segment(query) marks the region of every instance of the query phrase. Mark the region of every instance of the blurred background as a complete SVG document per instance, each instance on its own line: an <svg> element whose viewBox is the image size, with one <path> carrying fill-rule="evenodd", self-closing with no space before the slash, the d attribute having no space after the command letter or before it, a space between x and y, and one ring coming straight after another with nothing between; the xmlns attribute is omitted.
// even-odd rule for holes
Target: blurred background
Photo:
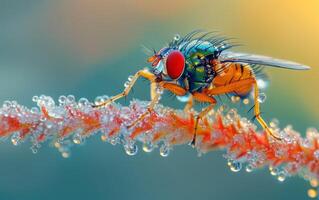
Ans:
<svg viewBox="0 0 319 200"><path fill-rule="evenodd" d="M112 95L120 92L127 77L146 65L146 55L142 52L141 44L158 50L177 33L183 35L195 29L218 30L221 34L236 38L243 46L237 50L292 60L311 66L311 70L302 72L276 69L266 69L271 81L267 91L267 101L261 106L266 119L279 118L281 127L292 123L297 131L305 132L306 128L311 126L319 128L319 96L317 91L319 70L318 66L319 38L319 0L296 1L261 0L257 1L243 0L206 0L202 1L166 0L157 1L135 0L112 1L108 0L31 0L27 1L11 0L0 0L0 101L15 100L29 107L33 106L31 99L33 95L47 94L56 98L60 95L73 94L77 97L86 97L92 100L99 95L105 94ZM125 154L121 146L113 146L101 142L98 137L91 137L84 146L73 148L70 159L63 159L55 149L45 146L36 155L31 153L29 143L15 147L8 142L0 144L0 199L186 199L307 199L306 191L309 184L298 177L290 178L281 184L269 174L268 168L249 173L243 172L231 173L221 152L212 152L198 158L196 152L188 146L176 147L169 157L163 158L155 151L150 154L140 153L132 158ZM148 84L140 80L135 88L134 97L147 100L150 94L144 91ZM170 102L166 100L164 104L177 107L181 105L174 101Z"/></svg>

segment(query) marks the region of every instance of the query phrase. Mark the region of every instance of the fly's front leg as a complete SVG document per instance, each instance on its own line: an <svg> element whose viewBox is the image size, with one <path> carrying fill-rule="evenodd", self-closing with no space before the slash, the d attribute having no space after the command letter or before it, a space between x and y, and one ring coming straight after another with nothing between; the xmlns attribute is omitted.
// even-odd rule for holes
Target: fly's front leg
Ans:
<svg viewBox="0 0 319 200"><path fill-rule="evenodd" d="M108 99L102 103L101 104L93 105L93 107L97 107L97 108L101 107L106 106L111 103L119 99L128 95L132 88L135 83L139 77L143 77L146 78L152 82L154 82L156 78L156 76L147 70L140 70L134 75L126 87L123 92Z"/></svg>
<svg viewBox="0 0 319 200"><path fill-rule="evenodd" d="M134 126L139 122L145 118L146 116L152 112L156 104L159 102L162 91L162 87L161 89L156 82L151 82L151 100L149 106L147 107L147 111L145 112L136 120L130 125L127 127L128 129Z"/></svg>
<svg viewBox="0 0 319 200"><path fill-rule="evenodd" d="M161 94L164 89L168 90L173 93L177 95L181 96L185 95L187 91L182 87L174 83L170 83L163 81L158 82L152 81L151 82L151 101L148 107L146 112L144 113L136 120L130 125L126 128L130 128L134 126L139 122L144 119L147 115L153 111L154 107L158 102L160 98Z"/></svg>

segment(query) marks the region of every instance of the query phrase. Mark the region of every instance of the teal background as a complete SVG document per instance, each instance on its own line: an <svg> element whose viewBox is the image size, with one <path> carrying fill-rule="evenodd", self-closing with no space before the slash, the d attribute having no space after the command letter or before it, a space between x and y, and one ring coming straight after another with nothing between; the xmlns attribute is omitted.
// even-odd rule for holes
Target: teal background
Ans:
<svg viewBox="0 0 319 200"><path fill-rule="evenodd" d="M60 95L73 94L77 97L86 97L93 100L95 96L105 94L112 95L120 92L127 77L146 65L146 56L141 49L141 45L157 49L173 38L175 33L185 34L193 29L219 30L221 34L235 38L244 45L237 50L293 60L312 66L312 71L300 72L273 69L267 70L272 83L267 90L267 100L262 106L267 121L275 117L279 119L282 126L292 123L298 131L304 132L308 126L319 127L318 119L319 113L317 88L319 71L317 67L317 55L319 48L319 2L315 0L303 1L284 1L268 0L252 1L244 0L208 1L172 1L166 0L158 1L126 0L120 1L98 0L31 0L27 1L9 0L0 0L0 101L15 100L29 107L33 106L31 99L33 95L45 94L56 98ZM268 173L268 169L262 169L249 173L244 172L232 173L228 168L221 152L212 152L200 157L188 146L179 146L166 158L160 157L157 151L147 154L142 152L133 157L127 156L121 147L103 143L96 137L92 137L82 146L73 148L71 157L67 159L62 158L56 149L45 146L35 155L31 153L30 144L26 143L16 147L8 141L0 143L0 199L153 199L307 199L308 183L299 178L294 177L280 183ZM132 96L142 99L149 99L147 82L138 81ZM183 107L176 100L164 99L162 103L175 107Z"/></svg>

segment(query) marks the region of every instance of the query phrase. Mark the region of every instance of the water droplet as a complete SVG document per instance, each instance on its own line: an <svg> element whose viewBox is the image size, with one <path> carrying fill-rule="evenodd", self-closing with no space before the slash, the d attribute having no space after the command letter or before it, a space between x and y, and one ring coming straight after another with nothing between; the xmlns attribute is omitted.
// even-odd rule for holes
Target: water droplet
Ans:
<svg viewBox="0 0 319 200"><path fill-rule="evenodd" d="M150 142L145 142L143 145L143 151L148 153L153 151L154 147L152 143Z"/></svg>
<svg viewBox="0 0 319 200"><path fill-rule="evenodd" d="M99 105L103 103L103 97L101 96L99 96L95 98L95 102L94 100L95 105Z"/></svg>
<svg viewBox="0 0 319 200"><path fill-rule="evenodd" d="M307 138L312 138L318 136L318 132L316 128L309 128L306 130L306 134Z"/></svg>
<svg viewBox="0 0 319 200"><path fill-rule="evenodd" d="M160 150L160 155L163 157L167 157L169 154L170 149L167 145L163 145L161 146L159 152Z"/></svg>
<svg viewBox="0 0 319 200"><path fill-rule="evenodd" d="M107 140L107 135L106 134L102 134L101 136L101 140L104 142L108 141Z"/></svg>
<svg viewBox="0 0 319 200"><path fill-rule="evenodd" d="M42 122L46 121L46 117L45 116L41 116L40 119L41 123Z"/></svg>
<svg viewBox="0 0 319 200"><path fill-rule="evenodd" d="M128 81L131 82L133 80L134 76L131 75L128 77Z"/></svg>
<svg viewBox="0 0 319 200"><path fill-rule="evenodd" d="M30 111L32 111L30 112L36 114L39 113L39 109L36 107L32 107Z"/></svg>
<svg viewBox="0 0 319 200"><path fill-rule="evenodd" d="M70 152L68 151L63 151L61 154L63 158L69 158L70 156Z"/></svg>
<svg viewBox="0 0 319 200"><path fill-rule="evenodd" d="M312 188L308 190L307 193L310 198L316 198L317 196L318 195L316 190Z"/></svg>
<svg viewBox="0 0 319 200"><path fill-rule="evenodd" d="M124 87L127 88L130 86L130 82L128 81L127 80L124 84Z"/></svg>
<svg viewBox="0 0 319 200"><path fill-rule="evenodd" d="M271 128L278 128L279 124L279 120L275 118L271 120L270 125Z"/></svg>
<svg viewBox="0 0 319 200"><path fill-rule="evenodd" d="M38 96L33 96L32 99L33 102L38 102L39 98Z"/></svg>
<svg viewBox="0 0 319 200"><path fill-rule="evenodd" d="M278 181L282 182L285 181L286 177L286 174L282 171L278 173L278 178L277 176Z"/></svg>
<svg viewBox="0 0 319 200"><path fill-rule="evenodd" d="M305 139L301 140L301 143L303 147L310 148L311 147L311 143L309 139Z"/></svg>
<svg viewBox="0 0 319 200"><path fill-rule="evenodd" d="M257 84L259 89L265 89L266 88L268 84L266 80L262 79L258 78L260 79L257 79Z"/></svg>
<svg viewBox="0 0 319 200"><path fill-rule="evenodd" d="M277 175L279 170L277 169L279 168L270 166L269 169L270 173L272 176L276 176Z"/></svg>
<svg viewBox="0 0 319 200"><path fill-rule="evenodd" d="M156 87L156 93L160 95L163 94L163 89L160 87ZM179 97L179 96L178 95L178 97Z"/></svg>
<svg viewBox="0 0 319 200"><path fill-rule="evenodd" d="M3 106L3 108L8 108L13 104L9 101L4 101Z"/></svg>
<svg viewBox="0 0 319 200"><path fill-rule="evenodd" d="M311 179L310 181L310 185L313 187L318 187L318 180L316 179Z"/></svg>
<svg viewBox="0 0 319 200"><path fill-rule="evenodd" d="M250 164L248 164L245 168L246 172L248 172L248 173L253 171L253 166Z"/></svg>
<svg viewBox="0 0 319 200"><path fill-rule="evenodd" d="M60 148L61 147L61 143L59 142L55 142L54 145L55 148Z"/></svg>
<svg viewBox="0 0 319 200"><path fill-rule="evenodd" d="M236 109L233 109L229 110L229 111L226 116L227 118L227 119L231 120L235 120L237 116L237 113Z"/></svg>
<svg viewBox="0 0 319 200"><path fill-rule="evenodd" d="M120 140L116 137L111 137L113 138L110 138L109 142L110 140L110 145L111 143L114 147L119 141Z"/></svg>
<svg viewBox="0 0 319 200"><path fill-rule="evenodd" d="M257 99L259 103L264 103L266 100L266 94L265 93L261 93L259 94Z"/></svg>
<svg viewBox="0 0 319 200"><path fill-rule="evenodd" d="M78 144L84 143L83 142L83 138L80 133L77 133L73 135L73 143Z"/></svg>
<svg viewBox="0 0 319 200"><path fill-rule="evenodd" d="M69 95L67 96L67 100L70 104L71 103L75 102L75 96L73 95Z"/></svg>
<svg viewBox="0 0 319 200"><path fill-rule="evenodd" d="M21 138L19 133L15 133L11 136L11 140L12 144L16 146L20 144Z"/></svg>
<svg viewBox="0 0 319 200"><path fill-rule="evenodd" d="M232 103L238 103L240 101L240 97L238 96L232 96L231 99Z"/></svg>
<svg viewBox="0 0 319 200"><path fill-rule="evenodd" d="M175 41L179 41L181 37L180 36L179 34L175 34L174 39Z"/></svg>
<svg viewBox="0 0 319 200"><path fill-rule="evenodd" d="M63 95L61 96L60 96L58 100L60 104L64 104L65 103L67 98L65 98L67 97Z"/></svg>
<svg viewBox="0 0 319 200"><path fill-rule="evenodd" d="M249 104L249 100L250 99L246 98L244 100L243 98L243 102L245 105Z"/></svg>
<svg viewBox="0 0 319 200"><path fill-rule="evenodd" d="M138 148L136 144L127 144L123 146L125 147L124 148L127 155L133 156L137 154L138 150Z"/></svg>
<svg viewBox="0 0 319 200"><path fill-rule="evenodd" d="M319 160L319 150L315 150L317 151L313 151L315 152L313 153L315 158L318 160Z"/></svg>
<svg viewBox="0 0 319 200"><path fill-rule="evenodd" d="M30 147L30 148L32 152L32 153L36 154L38 151L40 147L40 145L39 144L35 144Z"/></svg>
<svg viewBox="0 0 319 200"><path fill-rule="evenodd" d="M84 98L80 98L78 102L78 105L81 107L83 107L89 104L89 103L88 99Z"/></svg>
<svg viewBox="0 0 319 200"><path fill-rule="evenodd" d="M239 172L242 168L242 163L237 161L229 161L228 165L229 165L231 171L235 172Z"/></svg>

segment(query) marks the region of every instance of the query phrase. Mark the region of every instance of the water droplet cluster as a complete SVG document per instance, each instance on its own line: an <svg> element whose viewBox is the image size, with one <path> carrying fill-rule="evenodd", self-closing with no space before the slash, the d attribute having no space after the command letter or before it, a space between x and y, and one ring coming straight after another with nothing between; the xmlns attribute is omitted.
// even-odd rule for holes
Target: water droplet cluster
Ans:
<svg viewBox="0 0 319 200"><path fill-rule="evenodd" d="M142 116L147 110L148 102L136 100L131 101L130 106L124 106L112 102L103 107L96 108L92 107L93 103L84 98L76 99L73 95L59 96L57 103L50 96L40 95L31 99L38 106L29 108L19 104L15 101L5 101L0 109L0 137L2 141L7 138L16 146L27 140L31 141L31 151L36 154L43 145L49 143L59 151L64 158L68 158L71 154L70 148L77 145L83 145L90 136L99 135L102 141L115 145L121 145L128 156L135 156L141 148L144 152L151 153L157 148L159 155L166 158L175 146L181 144L188 144L193 138L194 122L197 112L187 113L157 104L152 112L132 126L129 126ZM269 127L283 140L277 140L268 136L263 132L258 132L255 125L247 119L240 116L235 109L231 109L226 106L221 107L209 113L207 117L199 121L195 148L200 156L217 148L226 150L225 156L230 170L234 172L244 171L251 172L264 166L268 166L270 174L274 176L278 181L283 182L290 176L299 175L312 183L307 195L313 198L317 196L317 192L319 172L319 132L314 128L308 128L305 139L290 125L283 128L279 128L279 122L276 118L270 122ZM95 98L94 104L100 104L109 99L108 95ZM258 101L262 103L265 99L265 95L260 94ZM132 82L132 76L127 80ZM158 93L163 92L158 89Z"/></svg>

